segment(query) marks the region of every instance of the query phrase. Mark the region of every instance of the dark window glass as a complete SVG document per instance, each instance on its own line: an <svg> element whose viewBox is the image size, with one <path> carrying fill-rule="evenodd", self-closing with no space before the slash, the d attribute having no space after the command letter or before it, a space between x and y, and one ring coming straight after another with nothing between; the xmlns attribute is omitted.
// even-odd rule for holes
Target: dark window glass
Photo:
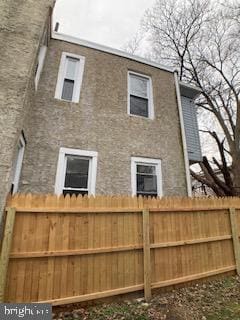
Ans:
<svg viewBox="0 0 240 320"><path fill-rule="evenodd" d="M62 97L61 98L65 100L72 101L73 93L74 84L74 80L64 79L62 94Z"/></svg>
<svg viewBox="0 0 240 320"><path fill-rule="evenodd" d="M34 75L36 76L38 70L39 64L39 63L38 61L35 67L35 74Z"/></svg>
<svg viewBox="0 0 240 320"><path fill-rule="evenodd" d="M148 117L148 99L142 98L143 97L138 97L131 95L130 96L130 114L137 115L145 117Z"/></svg>
<svg viewBox="0 0 240 320"><path fill-rule="evenodd" d="M156 172L156 168L155 166L147 165L137 165L137 173L153 174L157 173Z"/></svg>
<svg viewBox="0 0 240 320"><path fill-rule="evenodd" d="M87 189L88 187L88 175L89 163L89 159L85 159L75 156L67 156L67 165L66 170L65 183L64 187L67 188L82 188Z"/></svg>
<svg viewBox="0 0 240 320"><path fill-rule="evenodd" d="M145 197L149 197L153 198L154 197L158 197L158 194L156 193L151 193L141 192L137 192L136 196L137 194L137 198L139 196Z"/></svg>
<svg viewBox="0 0 240 320"><path fill-rule="evenodd" d="M149 80L147 78L139 76L139 75L130 74L130 93L135 96L146 98L148 97L148 84Z"/></svg>
<svg viewBox="0 0 240 320"><path fill-rule="evenodd" d="M137 165L137 173L136 177L137 181L136 180L137 186L137 195L150 196L157 196L157 183L156 168L155 166L145 165Z"/></svg>
<svg viewBox="0 0 240 320"><path fill-rule="evenodd" d="M80 60L75 58L69 57L67 57L67 63L66 76L65 76L67 79L74 80L76 75L77 67L79 61Z"/></svg>
<svg viewBox="0 0 240 320"><path fill-rule="evenodd" d="M70 196L75 194L76 196L80 194L83 195L88 194L88 191L76 190L63 190L63 194L65 197L68 193Z"/></svg>
<svg viewBox="0 0 240 320"><path fill-rule="evenodd" d="M157 177L154 175L149 175L137 174L137 191L140 192L156 193L157 191Z"/></svg>

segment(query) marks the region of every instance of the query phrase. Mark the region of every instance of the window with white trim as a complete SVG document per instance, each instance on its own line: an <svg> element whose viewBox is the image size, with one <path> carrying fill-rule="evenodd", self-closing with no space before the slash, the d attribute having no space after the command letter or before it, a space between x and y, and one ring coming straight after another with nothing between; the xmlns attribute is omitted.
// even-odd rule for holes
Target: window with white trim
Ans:
<svg viewBox="0 0 240 320"><path fill-rule="evenodd" d="M41 44L38 52L36 68L35 69L35 76L34 80L35 86L35 90L37 90L38 86L38 85L42 71L44 64L45 59L47 51L48 43L48 30L46 27L46 29L44 32Z"/></svg>
<svg viewBox="0 0 240 320"><path fill-rule="evenodd" d="M85 57L74 54L63 52L62 55L59 70L56 88L55 94L55 98L66 101L78 103L80 98L80 94L83 75L84 69Z"/></svg>
<svg viewBox="0 0 240 320"><path fill-rule="evenodd" d="M14 193L18 192L19 184L21 173L24 155L26 143L25 138L23 133L21 133L17 146L16 153L12 168L12 183L11 190L12 194L16 194Z"/></svg>
<svg viewBox="0 0 240 320"><path fill-rule="evenodd" d="M73 194L77 195L80 194L84 195L86 194L91 195L95 195L96 176L97 164L97 152L74 149L64 148L60 148L56 178L55 189L55 193L59 195L64 193L64 195L68 194L72 195Z"/></svg>
<svg viewBox="0 0 240 320"><path fill-rule="evenodd" d="M150 77L140 74L133 72L128 72L128 113L131 115L140 116L152 119L154 118L153 98L152 91L152 82Z"/></svg>
<svg viewBox="0 0 240 320"><path fill-rule="evenodd" d="M131 175L132 191L132 195L143 196L150 196L154 197L162 195L162 183L161 164L161 160L145 158L135 157L131 157Z"/></svg>

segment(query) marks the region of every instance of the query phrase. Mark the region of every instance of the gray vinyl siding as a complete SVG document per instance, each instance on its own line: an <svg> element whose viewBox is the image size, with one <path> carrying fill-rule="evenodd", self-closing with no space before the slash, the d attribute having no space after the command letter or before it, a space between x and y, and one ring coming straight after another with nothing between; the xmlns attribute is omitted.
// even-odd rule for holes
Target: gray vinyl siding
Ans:
<svg viewBox="0 0 240 320"><path fill-rule="evenodd" d="M182 107L184 123L186 138L188 154L189 160L191 163L198 162L202 160L201 148L200 143L198 124L197 120L196 109L195 105L192 99L183 96L181 97L182 103Z"/></svg>

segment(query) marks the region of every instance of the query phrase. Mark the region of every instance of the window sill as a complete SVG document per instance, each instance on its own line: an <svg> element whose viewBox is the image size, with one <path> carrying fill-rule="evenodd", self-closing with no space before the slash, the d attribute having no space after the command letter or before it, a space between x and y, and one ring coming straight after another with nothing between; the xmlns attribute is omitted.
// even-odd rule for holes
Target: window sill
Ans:
<svg viewBox="0 0 240 320"><path fill-rule="evenodd" d="M135 118L144 119L149 121L150 119L150 121L154 120L154 117L146 117L132 114L128 113L128 116L131 117Z"/></svg>
<svg viewBox="0 0 240 320"><path fill-rule="evenodd" d="M78 102L74 101L71 101L62 99L55 97L53 98L55 99L62 102L70 104L79 104L79 100Z"/></svg>

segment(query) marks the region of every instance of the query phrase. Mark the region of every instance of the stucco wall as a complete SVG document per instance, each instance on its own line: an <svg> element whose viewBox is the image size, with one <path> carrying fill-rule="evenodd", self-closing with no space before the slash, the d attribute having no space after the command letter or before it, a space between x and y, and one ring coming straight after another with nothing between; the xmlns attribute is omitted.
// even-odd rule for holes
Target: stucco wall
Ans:
<svg viewBox="0 0 240 320"><path fill-rule="evenodd" d="M11 176L13 160L20 133L24 126L24 120L27 110L29 98L32 94L31 85L31 80L40 38L42 33L50 5L53 5L53 0L43 0L39 1L31 0L26 1L18 0L1 0L0 3L0 90L0 189L0 221L3 207L5 203L6 196L10 189L11 181Z"/></svg>
<svg viewBox="0 0 240 320"><path fill-rule="evenodd" d="M36 97L36 103L32 105L29 122L26 149L21 180L20 191L29 192L53 192L54 188L59 148L63 147L94 151L98 151L98 160L96 190L96 194L131 194L131 156L148 157L162 160L163 186L163 195L186 195L186 181L178 112L173 74L141 63L124 58L77 45L57 40L51 40ZM63 51L81 55L86 57L80 100L78 104L61 101L54 98L57 78L61 55ZM152 77L155 115L154 120L127 115L127 71L130 70L148 75Z"/></svg>

